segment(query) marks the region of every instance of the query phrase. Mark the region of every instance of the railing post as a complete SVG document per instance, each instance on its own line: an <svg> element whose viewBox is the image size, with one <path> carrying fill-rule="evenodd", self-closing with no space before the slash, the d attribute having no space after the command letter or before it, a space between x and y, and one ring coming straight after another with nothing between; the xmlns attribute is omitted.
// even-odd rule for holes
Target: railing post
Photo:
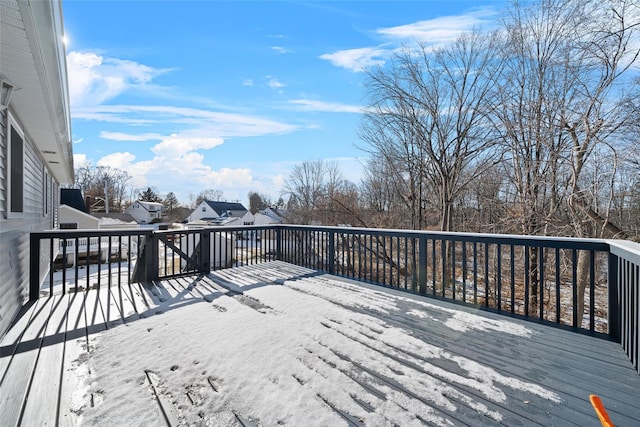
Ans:
<svg viewBox="0 0 640 427"><path fill-rule="evenodd" d="M418 264L418 289L420 294L426 294L426 275L427 253L427 242L425 236L419 236L419 242L418 257L419 255Z"/></svg>
<svg viewBox="0 0 640 427"><path fill-rule="evenodd" d="M211 270L211 266L210 262L211 258L211 235L209 230L204 229L200 231L200 263L199 268L201 273L209 273Z"/></svg>
<svg viewBox="0 0 640 427"><path fill-rule="evenodd" d="M279 261L283 260L282 259L282 230L279 226L275 228L276 234L276 250L275 259Z"/></svg>
<svg viewBox="0 0 640 427"><path fill-rule="evenodd" d="M32 233L30 236L30 279L29 300L33 301L39 298L40 278L40 240L38 236ZM49 257L54 256L51 253Z"/></svg>
<svg viewBox="0 0 640 427"><path fill-rule="evenodd" d="M620 316L619 285L618 265L619 261L617 256L609 252L608 259L608 334L618 342L620 342L620 326L621 320Z"/></svg>
<svg viewBox="0 0 640 427"><path fill-rule="evenodd" d="M327 251L328 269L328 273L333 274L335 273L335 234L331 229L328 233L328 246Z"/></svg>
<svg viewBox="0 0 640 427"><path fill-rule="evenodd" d="M158 248L159 242L159 238L151 230L145 237L145 248L143 252L145 269L144 282L150 282L159 278L159 252Z"/></svg>

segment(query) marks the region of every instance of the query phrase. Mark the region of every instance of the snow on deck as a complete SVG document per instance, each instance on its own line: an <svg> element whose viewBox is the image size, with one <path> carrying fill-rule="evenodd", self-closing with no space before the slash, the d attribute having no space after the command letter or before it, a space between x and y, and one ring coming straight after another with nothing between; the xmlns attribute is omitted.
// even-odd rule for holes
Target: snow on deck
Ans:
<svg viewBox="0 0 640 427"><path fill-rule="evenodd" d="M366 425L594 425L598 422L588 400L589 393L599 394L616 425L637 425L640 421L638 398L640 379L616 343L383 288L366 285L280 262L216 271L207 276L170 279L143 287L136 285L42 298L27 311L0 344L0 425L42 425L42 421L89 425L315 426Z"/></svg>

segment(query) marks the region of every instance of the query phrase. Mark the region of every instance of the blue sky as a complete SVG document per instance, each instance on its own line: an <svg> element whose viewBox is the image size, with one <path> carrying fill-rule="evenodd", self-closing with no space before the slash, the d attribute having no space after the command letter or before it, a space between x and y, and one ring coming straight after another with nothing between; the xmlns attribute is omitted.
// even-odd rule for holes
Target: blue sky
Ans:
<svg viewBox="0 0 640 427"><path fill-rule="evenodd" d="M113 1L67 0L63 2L69 75L75 166L88 162L129 171L133 188L152 187L163 196L172 190L183 204L204 189L222 189L225 199L246 202L249 190L266 194L276 201L293 166L304 161L322 159L337 160L346 178L358 184L366 153L359 149L358 129L364 102L364 69L386 62L393 50L417 40L433 46L451 41L461 32L475 27L492 28L506 2L502 1L267 1Z"/></svg>

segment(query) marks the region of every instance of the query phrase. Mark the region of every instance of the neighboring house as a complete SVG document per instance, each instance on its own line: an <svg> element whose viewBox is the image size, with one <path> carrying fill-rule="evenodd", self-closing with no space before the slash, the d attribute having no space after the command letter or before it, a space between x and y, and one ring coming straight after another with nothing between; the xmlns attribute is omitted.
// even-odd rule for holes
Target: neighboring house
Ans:
<svg viewBox="0 0 640 427"><path fill-rule="evenodd" d="M56 228L60 185L73 183L74 179L65 47L63 43L63 16L60 1L0 0L0 255L0 336L5 332L29 295L29 232ZM46 275L49 256L48 248L43 246L40 251L41 279Z"/></svg>
<svg viewBox="0 0 640 427"><path fill-rule="evenodd" d="M96 229L100 228L100 220L97 218L83 211L65 204L61 204L58 209L58 217L61 229Z"/></svg>
<svg viewBox="0 0 640 427"><path fill-rule="evenodd" d="M60 206L58 209L58 220L60 228L69 229L95 229L118 228L139 228L138 224L132 216L126 213L90 213L80 190L78 189L60 189Z"/></svg>
<svg viewBox="0 0 640 427"><path fill-rule="evenodd" d="M163 206L162 203L141 201L139 199L126 209L125 213L129 214L140 224L148 224L159 221L162 215Z"/></svg>
<svg viewBox="0 0 640 427"><path fill-rule="evenodd" d="M267 208L262 210L261 210L254 215L255 219L255 225L260 225L281 224L286 222L285 218L285 214L281 211L279 211L275 208Z"/></svg>
<svg viewBox="0 0 640 427"><path fill-rule="evenodd" d="M204 201L192 211L188 218L188 223L195 223L211 225L253 225L255 220L253 215L240 203L234 202Z"/></svg>
<svg viewBox="0 0 640 427"><path fill-rule="evenodd" d="M79 209L63 204L58 209L58 215L60 228L69 229L111 229L115 228L119 229L128 228L140 228L139 225L131 215L124 213L117 213L113 214L99 213L89 214Z"/></svg>

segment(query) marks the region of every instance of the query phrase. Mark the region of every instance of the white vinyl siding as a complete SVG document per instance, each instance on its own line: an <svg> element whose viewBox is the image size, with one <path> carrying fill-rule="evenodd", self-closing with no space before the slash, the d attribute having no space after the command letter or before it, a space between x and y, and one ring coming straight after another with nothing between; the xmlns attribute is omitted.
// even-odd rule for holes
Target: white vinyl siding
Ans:
<svg viewBox="0 0 640 427"><path fill-rule="evenodd" d="M0 326L0 337L8 327L28 297L29 289L29 232L51 229L55 225L59 195L59 185L48 170L42 158L29 139L28 135L24 134L23 153L23 205L22 213L16 216L9 215L9 158L9 137L6 132L9 121L6 113L0 112L0 188ZM46 173L50 176L50 202L48 214L44 215L44 186ZM43 245L40 252L41 271L43 276L47 274L48 248ZM17 118L11 121L18 122Z"/></svg>

